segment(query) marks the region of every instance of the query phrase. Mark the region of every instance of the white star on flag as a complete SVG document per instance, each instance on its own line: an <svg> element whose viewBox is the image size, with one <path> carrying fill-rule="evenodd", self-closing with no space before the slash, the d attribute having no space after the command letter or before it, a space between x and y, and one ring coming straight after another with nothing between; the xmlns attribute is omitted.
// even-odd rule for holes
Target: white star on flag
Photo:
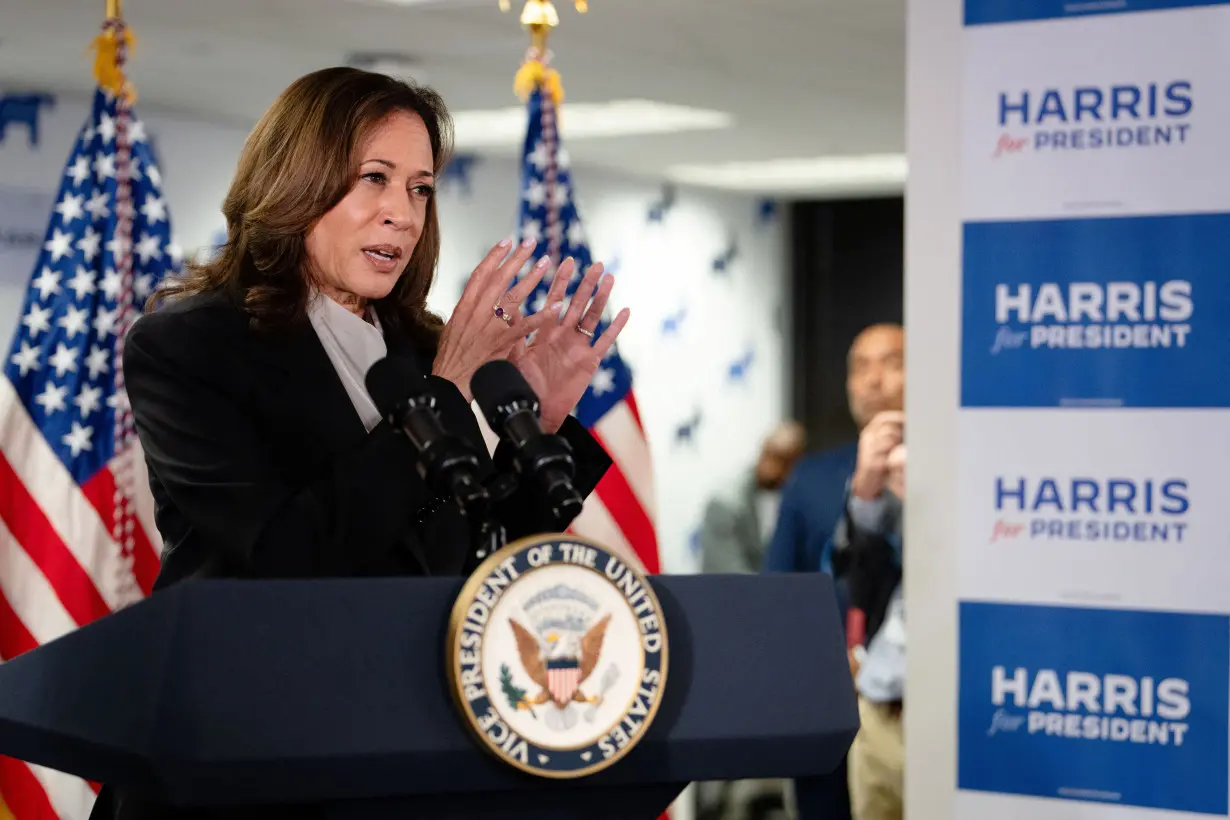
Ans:
<svg viewBox="0 0 1230 820"><path fill-rule="evenodd" d="M548 149L544 141L540 140L535 146L534 150L529 154L527 158L539 172L544 171L549 160Z"/></svg>
<svg viewBox="0 0 1230 820"><path fill-rule="evenodd" d="M521 234L523 239L532 239L539 242L543 237L541 223L536 220L529 220L522 225Z"/></svg>
<svg viewBox="0 0 1230 820"><path fill-rule="evenodd" d="M52 256L52 262L57 262L62 258L70 253L72 245L72 235L61 231L58 229L54 229L52 238L45 243L44 247Z"/></svg>
<svg viewBox="0 0 1230 820"><path fill-rule="evenodd" d="M41 365L40 361L41 349L32 347L23 340L19 351L11 356L10 361L19 368L20 375L24 376L31 370L38 370Z"/></svg>
<svg viewBox="0 0 1230 820"><path fill-rule="evenodd" d="M38 277L31 283L33 287L39 291L40 298L44 300L60 291L59 283L61 278L59 273L54 272L51 268L45 266Z"/></svg>
<svg viewBox="0 0 1230 820"><path fill-rule="evenodd" d="M115 155L108 153L100 153L95 157L94 168L95 175L101 178L114 178L116 174L115 163Z"/></svg>
<svg viewBox="0 0 1230 820"><path fill-rule="evenodd" d="M49 415L60 410L66 409L64 401L67 390L67 388L57 386L52 381L48 380L43 391L34 399L38 404L43 407L45 413Z"/></svg>
<svg viewBox="0 0 1230 820"><path fill-rule="evenodd" d="M102 191L97 191L90 199L86 206L95 221L99 221L107 218L111 212L108 203L108 199L106 193Z"/></svg>
<svg viewBox="0 0 1230 820"><path fill-rule="evenodd" d="M73 164L66 170L66 175L73 179L75 185L80 186L90 175L90 163L87 157L83 156L78 156Z"/></svg>
<svg viewBox="0 0 1230 820"><path fill-rule="evenodd" d="M108 351L98 346L93 346L86 360L86 367L89 373L90 379L97 380L101 374L108 372L110 366L108 362L109 356Z"/></svg>
<svg viewBox="0 0 1230 820"><path fill-rule="evenodd" d="M55 211L60 215L66 225L80 218L84 215L83 204L84 197L78 195L66 194L55 207Z"/></svg>
<svg viewBox="0 0 1230 820"><path fill-rule="evenodd" d="M68 287L74 291L77 301L81 300L87 295L94 293L96 289L95 284L95 274L83 266L79 265L73 278L66 283Z"/></svg>
<svg viewBox="0 0 1230 820"><path fill-rule="evenodd" d="M50 308L45 308L36 304L31 306L29 310L22 320L22 324L26 326L31 339L36 339L39 333L50 329L50 324L49 320L52 312Z"/></svg>
<svg viewBox="0 0 1230 820"><path fill-rule="evenodd" d="M66 306L65 314L56 322L59 327L63 328L68 339L73 339L77 333L84 332L88 325L88 318L89 314L87 310L79 308L73 305Z"/></svg>
<svg viewBox="0 0 1230 820"><path fill-rule="evenodd" d="M97 133L102 139L104 144L112 142L114 140L116 133L115 121L113 117L103 114L97 129Z"/></svg>
<svg viewBox="0 0 1230 820"><path fill-rule="evenodd" d="M155 196L147 195L144 204L141 209L141 213L146 217L146 220L152 224L166 219L166 208L162 198Z"/></svg>
<svg viewBox="0 0 1230 820"><path fill-rule="evenodd" d="M541 207L546 202L546 188L544 184L538 180L528 185L524 194L524 198L528 205L533 208Z"/></svg>
<svg viewBox="0 0 1230 820"><path fill-rule="evenodd" d="M99 253L101 240L101 235L91 226L86 229L82 237L77 243L77 248L82 251L86 262L93 262L95 256Z"/></svg>
<svg viewBox="0 0 1230 820"><path fill-rule="evenodd" d="M143 233L135 249L136 254L140 257L142 264L147 263L151 258L156 259L162 259L161 239L157 236Z"/></svg>
<svg viewBox="0 0 1230 820"><path fill-rule="evenodd" d="M83 451L87 451L92 449L92 445L91 440L93 432L93 427L83 426L75 420L71 424L71 432L67 434L63 437L63 443L69 447L71 452L74 457L78 456Z"/></svg>
<svg viewBox="0 0 1230 820"><path fill-rule="evenodd" d="M80 414L83 418L87 417L101 406L101 396L102 392L99 386L86 386L82 387L73 403L78 407Z"/></svg>
<svg viewBox="0 0 1230 820"><path fill-rule="evenodd" d="M60 342L56 347L56 352L48 361L55 370L58 377L63 378L66 373L76 371L77 365L76 359L78 348L71 348Z"/></svg>
<svg viewBox="0 0 1230 820"><path fill-rule="evenodd" d="M614 371L609 368L600 366L597 370L591 382L591 388L596 396L600 396L615 389L614 375Z"/></svg>

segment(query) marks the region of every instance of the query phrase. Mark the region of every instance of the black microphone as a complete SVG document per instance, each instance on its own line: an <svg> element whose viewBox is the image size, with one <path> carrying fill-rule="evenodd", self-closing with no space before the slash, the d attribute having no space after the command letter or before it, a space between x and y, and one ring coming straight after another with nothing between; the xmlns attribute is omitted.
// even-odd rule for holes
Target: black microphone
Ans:
<svg viewBox="0 0 1230 820"><path fill-rule="evenodd" d="M518 472L537 485L559 529L566 527L582 511L583 499L571 482L576 472L571 446L562 437L544 433L539 422L540 406L538 398L514 364L505 360L493 360L480 367L471 378L471 390L492 430L512 446L516 454L515 462Z"/></svg>
<svg viewBox="0 0 1230 820"><path fill-rule="evenodd" d="M428 382L422 378L408 361L394 356L381 359L374 363L365 376L367 390L381 415L408 438L417 453L416 466L419 475L434 495L454 498L467 518L476 519L485 516L490 504L490 497L480 478L480 461L473 449L462 439L447 432L442 425L436 411L436 401Z"/></svg>

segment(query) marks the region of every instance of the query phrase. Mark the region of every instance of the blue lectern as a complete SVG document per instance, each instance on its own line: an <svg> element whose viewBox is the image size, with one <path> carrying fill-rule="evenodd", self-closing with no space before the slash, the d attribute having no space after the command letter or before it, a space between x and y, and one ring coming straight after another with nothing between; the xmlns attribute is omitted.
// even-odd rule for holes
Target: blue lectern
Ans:
<svg viewBox="0 0 1230 820"><path fill-rule="evenodd" d="M608 769L578 781L545 780L513 770L487 753L468 735L449 696L443 662L447 618L463 579L382 579L303 581L186 581L0 666L0 753L91 779L136 789L179 806L217 806L271 803L316 804L340 820L383 818L654 818L691 781L751 778L802 778L830 773L839 765L858 728L857 707L831 582L824 574L766 576L655 576L651 581L665 613L670 645L670 672L658 717L632 753Z"/></svg>

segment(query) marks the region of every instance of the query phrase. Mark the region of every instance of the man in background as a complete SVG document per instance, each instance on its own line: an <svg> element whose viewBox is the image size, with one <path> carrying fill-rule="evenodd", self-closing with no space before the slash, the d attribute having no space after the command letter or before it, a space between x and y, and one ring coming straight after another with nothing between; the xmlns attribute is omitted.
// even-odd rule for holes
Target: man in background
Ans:
<svg viewBox="0 0 1230 820"><path fill-rule="evenodd" d="M855 441L800 459L783 489L778 521L762 569L767 572L832 572L833 537L845 515L849 487L858 458L859 442ZM849 411L861 434L875 416L884 411L902 411L904 388L904 330L899 324L883 323L867 327L856 336L848 353L846 386ZM845 820L851 816L847 769L844 762L831 776L798 781L795 791L799 820ZM849 597L843 583L836 586L839 610L844 623Z"/></svg>
<svg viewBox="0 0 1230 820"><path fill-rule="evenodd" d="M763 570L771 572L831 572L832 535L844 509L847 485L854 472L859 442L853 441L829 450L800 458L782 492L780 511L775 530L766 553ZM902 410L904 386L904 331L900 325L884 323L870 326L858 334L850 348L847 366L847 398L852 417L860 433L875 415L884 410Z"/></svg>
<svg viewBox="0 0 1230 820"><path fill-rule="evenodd" d="M732 497L718 497L710 501L704 514L700 535L702 571L706 573L755 573L760 571L767 543L775 525L780 504L780 492L795 463L802 456L805 446L805 434L802 425L792 420L778 424L765 440L755 467L741 480Z"/></svg>
<svg viewBox="0 0 1230 820"><path fill-rule="evenodd" d="M901 531L905 486L906 452L903 435L904 416L896 411L883 411L872 420L860 438L859 458L847 505L847 511L834 536L833 571L847 583L850 600L850 621L860 623L856 629L850 629L851 665L859 700L860 728L847 758L852 820L902 820L904 752L902 721L905 683L906 641L905 609L902 592L902 548Z"/></svg>

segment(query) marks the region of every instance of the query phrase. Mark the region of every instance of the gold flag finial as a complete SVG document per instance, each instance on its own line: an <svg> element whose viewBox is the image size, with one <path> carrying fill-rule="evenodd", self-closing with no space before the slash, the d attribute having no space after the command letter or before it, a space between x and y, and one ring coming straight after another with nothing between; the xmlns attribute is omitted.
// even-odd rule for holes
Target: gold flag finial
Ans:
<svg viewBox="0 0 1230 820"><path fill-rule="evenodd" d="M546 67L550 59L547 45L550 32L560 24L559 16L552 0L526 0L520 18L521 25L531 32L531 45L526 58L514 81L514 90L524 100L535 88L540 86L552 96L557 105L562 101L563 92L557 72ZM573 0L578 13L588 12L588 0ZM500 0L501 11L509 11L510 0Z"/></svg>
<svg viewBox="0 0 1230 820"><path fill-rule="evenodd" d="M121 0L106 0L103 30L90 44L95 51L94 70L95 79L102 88L132 104L136 98L135 88L125 75L124 69L129 53L136 43L131 29L127 27L122 18Z"/></svg>

